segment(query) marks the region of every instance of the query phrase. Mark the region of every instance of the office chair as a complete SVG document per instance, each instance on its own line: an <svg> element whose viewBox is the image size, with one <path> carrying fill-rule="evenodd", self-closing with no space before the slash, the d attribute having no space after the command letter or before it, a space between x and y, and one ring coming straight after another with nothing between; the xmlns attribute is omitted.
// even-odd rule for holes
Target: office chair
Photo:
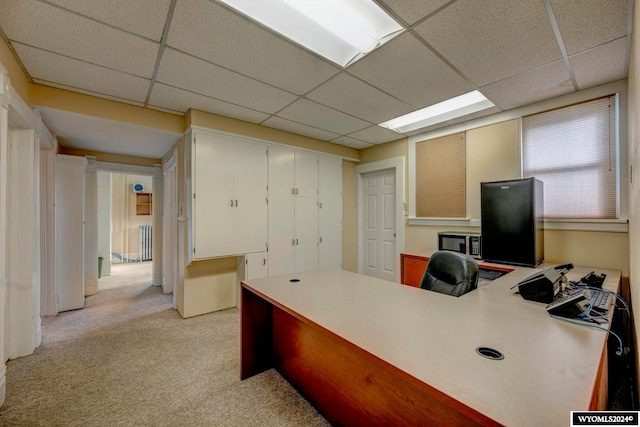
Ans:
<svg viewBox="0 0 640 427"><path fill-rule="evenodd" d="M449 251L437 251L430 258L425 272L420 285L420 289L425 289L458 297L477 288L479 269L477 262L469 256L460 253Z"/></svg>

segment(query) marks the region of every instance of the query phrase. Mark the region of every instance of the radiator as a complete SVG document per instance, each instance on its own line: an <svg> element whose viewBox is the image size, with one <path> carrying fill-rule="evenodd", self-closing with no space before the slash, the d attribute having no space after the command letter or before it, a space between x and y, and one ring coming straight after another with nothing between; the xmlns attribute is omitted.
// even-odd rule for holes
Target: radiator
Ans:
<svg viewBox="0 0 640 427"><path fill-rule="evenodd" d="M140 261L147 261L152 260L152 226L147 225L145 226L139 226L139 245Z"/></svg>

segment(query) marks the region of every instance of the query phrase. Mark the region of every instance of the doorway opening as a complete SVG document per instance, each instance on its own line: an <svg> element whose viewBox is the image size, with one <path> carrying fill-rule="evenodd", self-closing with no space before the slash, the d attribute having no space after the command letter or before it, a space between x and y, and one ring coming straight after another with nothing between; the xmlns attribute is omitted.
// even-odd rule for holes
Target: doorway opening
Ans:
<svg viewBox="0 0 640 427"><path fill-rule="evenodd" d="M153 284L153 219L155 207L153 197L153 176L98 171L98 213L97 217L98 227L98 291L131 286Z"/></svg>

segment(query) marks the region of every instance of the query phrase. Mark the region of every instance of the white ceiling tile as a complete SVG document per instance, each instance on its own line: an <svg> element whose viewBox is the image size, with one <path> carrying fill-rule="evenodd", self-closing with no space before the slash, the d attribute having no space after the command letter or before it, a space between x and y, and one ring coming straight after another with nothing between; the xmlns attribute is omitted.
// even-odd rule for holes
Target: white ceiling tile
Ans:
<svg viewBox="0 0 640 427"><path fill-rule="evenodd" d="M627 51L626 38L619 39L599 46L570 57L570 62L580 90L617 80L623 79L627 77Z"/></svg>
<svg viewBox="0 0 640 427"><path fill-rule="evenodd" d="M291 120L341 135L346 134L362 129L371 125L370 123L364 121L308 100L302 98L276 114L280 117Z"/></svg>
<svg viewBox="0 0 640 427"><path fill-rule="evenodd" d="M340 137L335 139L329 142L342 145L359 150L372 147L375 145L373 144L345 136Z"/></svg>
<svg viewBox="0 0 640 427"><path fill-rule="evenodd" d="M220 67L169 48L166 48L163 54L157 77L157 81L238 105L267 113L274 113L294 101L297 96Z"/></svg>
<svg viewBox="0 0 640 427"><path fill-rule="evenodd" d="M409 24L412 25L421 19L449 2L451 0L382 0L392 11Z"/></svg>
<svg viewBox="0 0 640 427"><path fill-rule="evenodd" d="M155 0L151 3L147 0L48 0L49 2L78 13L125 30L160 42L166 20L168 15L170 0Z"/></svg>
<svg viewBox="0 0 640 427"><path fill-rule="evenodd" d="M61 84L53 83L48 81L37 79L33 79L33 83L53 87L69 91L93 96L114 101L128 104L133 105L140 107L144 107L144 102L140 101L134 101L104 94L65 85ZM171 112L174 113L178 112Z"/></svg>
<svg viewBox="0 0 640 427"><path fill-rule="evenodd" d="M480 87L521 73L530 69L561 59L561 53L542 1L527 1L495 0L490 2L473 0L459 0L415 27L415 31L419 34L445 58L475 84Z"/></svg>
<svg viewBox="0 0 640 427"><path fill-rule="evenodd" d="M265 126L278 129L313 138L325 141L333 139L340 135L320 129L274 116L272 116L261 124Z"/></svg>
<svg viewBox="0 0 640 427"><path fill-rule="evenodd" d="M551 0L552 7L568 56L621 37L626 36L627 12L627 0L609 0L587 1L563 0Z"/></svg>
<svg viewBox="0 0 640 427"><path fill-rule="evenodd" d="M342 73L323 85L308 94L307 98L340 111L360 118L375 124L400 116L416 109L411 105L398 100L346 73Z"/></svg>
<svg viewBox="0 0 640 427"><path fill-rule="evenodd" d="M268 118L268 114L242 107L215 99L155 82L149 102L153 106L164 108L175 111L180 111L183 115L190 108L212 113L245 121L253 123L259 123Z"/></svg>
<svg viewBox="0 0 640 427"><path fill-rule="evenodd" d="M380 144L393 141L404 138L404 135L387 129L377 125L375 125L368 128L349 134L350 137L363 141L374 144Z"/></svg>
<svg viewBox="0 0 640 427"><path fill-rule="evenodd" d="M304 94L337 73L339 69L334 66L240 16L221 5L207 0L181 0L177 5L170 29L167 44L178 49L249 76L297 94Z"/></svg>
<svg viewBox="0 0 640 427"><path fill-rule="evenodd" d="M348 72L393 95L407 103L419 108L427 106L473 90L474 86L468 82L410 33L405 33L397 37L348 68Z"/></svg>
<svg viewBox="0 0 640 427"><path fill-rule="evenodd" d="M540 68L520 74L516 76L482 87L480 90L485 96L497 105L504 109L509 109L565 94L570 93L574 91L573 83L565 65L564 61L560 60Z"/></svg>
<svg viewBox="0 0 640 427"><path fill-rule="evenodd" d="M45 51L15 43L14 48L33 78L107 95L135 101L143 102L147 94L150 80L145 79L72 59Z"/></svg>
<svg viewBox="0 0 640 427"><path fill-rule="evenodd" d="M155 65L159 44L124 32L77 15L48 4L33 0L3 0L0 16L0 25L7 36L11 40L92 63L143 77L151 78Z"/></svg>

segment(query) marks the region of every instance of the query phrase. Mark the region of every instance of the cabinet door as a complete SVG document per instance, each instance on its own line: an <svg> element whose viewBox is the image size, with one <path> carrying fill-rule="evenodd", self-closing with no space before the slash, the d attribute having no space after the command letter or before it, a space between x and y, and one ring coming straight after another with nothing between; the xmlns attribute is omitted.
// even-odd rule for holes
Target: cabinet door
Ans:
<svg viewBox="0 0 640 427"><path fill-rule="evenodd" d="M233 205L234 195L234 142L215 136L200 133L196 135L197 141L194 145L194 176L193 189L195 196L193 200L193 217L194 224L193 237L195 252L193 257L202 259L234 253L234 209Z"/></svg>
<svg viewBox="0 0 640 427"><path fill-rule="evenodd" d="M242 254L257 252L262 252L266 250L267 234L267 155L265 146L248 142L246 143L236 143L234 147L235 161L234 188L235 192L234 199L234 254Z"/></svg>
<svg viewBox="0 0 640 427"><path fill-rule="evenodd" d="M295 271L297 272L310 270L318 268L318 212L317 199L309 197L303 197L295 196Z"/></svg>
<svg viewBox="0 0 640 427"><path fill-rule="evenodd" d="M313 154L301 152L295 152L295 187L297 190L296 197L306 197L317 198L318 192L318 156Z"/></svg>
<svg viewBox="0 0 640 427"><path fill-rule="evenodd" d="M294 260L295 253L294 242L294 198L291 191L294 187L294 152L270 146L268 164L268 192L269 196L268 211L268 239L269 247L268 252L269 256L268 275L272 276L294 272L295 267Z"/></svg>
<svg viewBox="0 0 640 427"><path fill-rule="evenodd" d="M319 187L318 191L319 197L319 268L341 268L342 262L342 159L320 156L319 161Z"/></svg>

